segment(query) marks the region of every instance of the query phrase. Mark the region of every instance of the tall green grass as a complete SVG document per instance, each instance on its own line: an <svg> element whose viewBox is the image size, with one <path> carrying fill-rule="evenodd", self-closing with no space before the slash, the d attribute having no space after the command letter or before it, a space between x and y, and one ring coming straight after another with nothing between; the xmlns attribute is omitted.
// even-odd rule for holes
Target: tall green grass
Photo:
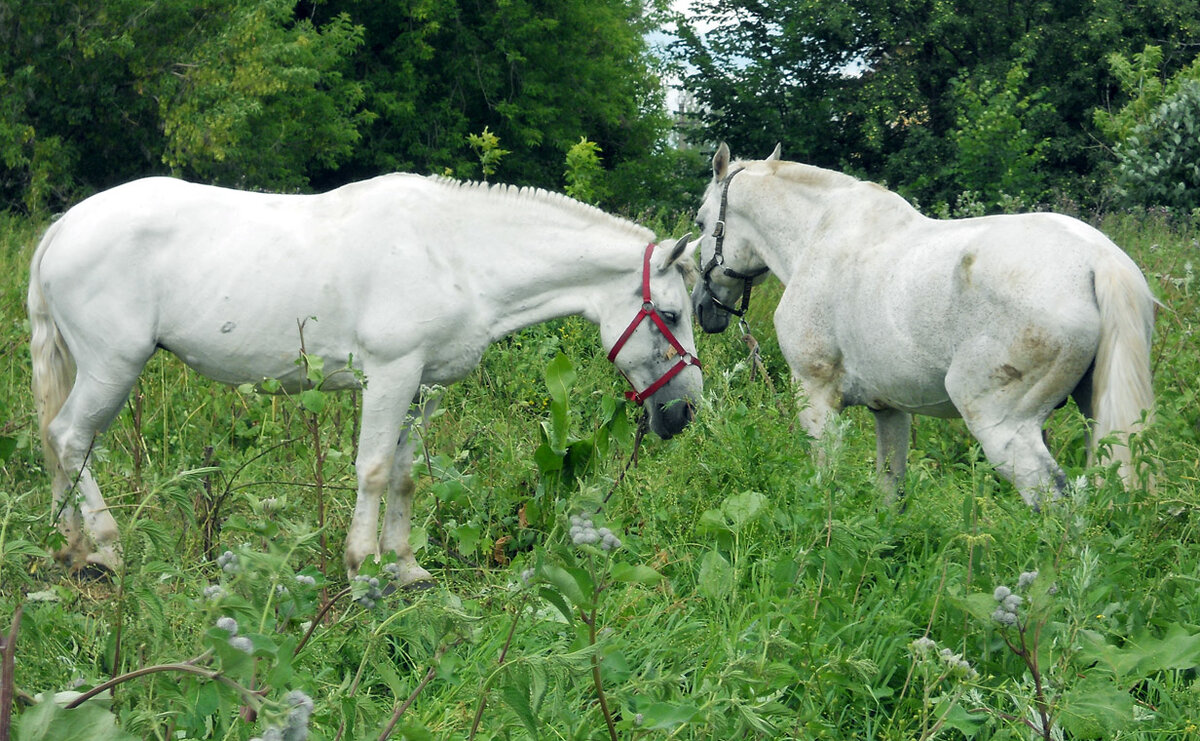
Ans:
<svg viewBox="0 0 1200 741"><path fill-rule="evenodd" d="M634 420L591 325L571 319L538 326L495 345L473 377L445 391L441 412L422 433L415 518L422 562L440 578L436 588L379 596L368 581L345 582L339 549L352 508L356 398L334 395L317 415L294 399L243 393L202 380L165 355L154 359L94 457L97 477L121 524L128 570L112 582L76 581L45 557L54 540L30 394L23 300L29 254L43 224L0 219L0 453L0 635L23 608L15 646L18 738L92 738L116 721L112 737L249 739L288 726L292 690L312 697L309 738L571 738L726 738L836 739L1197 738L1200 709L1200 551L1196 532L1200 446L1196 397L1200 355L1193 334L1200 312L1198 228L1157 215L1109 217L1099 224L1142 265L1164 305L1153 346L1159 413L1139 452L1159 465L1158 490L1126 492L1111 484L1086 484L1061 506L1033 514L991 469L961 423L917 419L903 511L881 507L873 483L874 436L869 413L853 409L844 416L822 469L795 423L793 391L770 324L779 285L756 291L748 323L762 346L765 376L735 332L699 339L707 393L696 423L669 442L647 437L627 471L633 435L607 417ZM543 476L536 453L553 421L544 375L562 352L579 375L566 402L571 440L608 440L577 478L564 482ZM198 659L191 670L160 671L116 684L109 705L70 711L35 704L34 694L94 687L116 675ZM1088 478L1081 420L1066 408L1049 425L1050 445L1071 476ZM592 514L622 540L616 551L572 544L569 517ZM1022 596L1015 625L1004 627L993 616L998 585ZM325 554L314 510L318 479L328 509ZM237 620L239 636L216 626L221 616ZM238 636L250 641L253 659L230 644ZM1035 571L1038 577L1021 589L1020 574ZM386 564L366 575L386 582ZM37 721L59 730L37 736Z"/></svg>

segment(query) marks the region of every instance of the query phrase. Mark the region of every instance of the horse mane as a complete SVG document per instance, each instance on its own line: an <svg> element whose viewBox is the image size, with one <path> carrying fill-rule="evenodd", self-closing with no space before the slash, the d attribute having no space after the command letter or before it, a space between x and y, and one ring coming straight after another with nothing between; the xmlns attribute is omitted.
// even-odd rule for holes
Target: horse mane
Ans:
<svg viewBox="0 0 1200 741"><path fill-rule="evenodd" d="M428 178L450 189L502 197L518 202L540 204L590 220L606 222L648 242L655 241L655 235L651 230L625 218L613 215L595 206L576 200L565 194L540 188L498 183L494 184L480 181L462 181L438 175Z"/></svg>
<svg viewBox="0 0 1200 741"><path fill-rule="evenodd" d="M747 162L743 166L753 166L772 175L801 186L810 187L825 191L841 189L858 188L865 193L869 192L882 203L886 203L904 213L916 213L916 209L901 195L875 182L860 179L848 174L802 163L778 160L773 161Z"/></svg>
<svg viewBox="0 0 1200 741"><path fill-rule="evenodd" d="M786 180L803 185L816 186L828 188L837 187L848 187L861 184L865 182L847 174L802 163L779 160L759 162L769 173Z"/></svg>

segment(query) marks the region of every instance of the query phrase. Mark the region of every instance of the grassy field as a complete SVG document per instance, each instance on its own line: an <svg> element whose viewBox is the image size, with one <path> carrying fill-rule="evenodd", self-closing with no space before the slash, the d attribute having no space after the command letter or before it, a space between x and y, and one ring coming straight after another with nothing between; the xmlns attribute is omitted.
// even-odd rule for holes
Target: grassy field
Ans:
<svg viewBox="0 0 1200 741"><path fill-rule="evenodd" d="M1163 305L1153 348L1158 418L1137 449L1160 470L1154 493L1088 483L1081 419L1065 408L1049 427L1052 450L1079 486L1065 502L1036 515L995 475L960 422L916 420L904 511L881 508L873 488L874 437L869 413L853 409L827 444L829 465L821 469L795 423L793 392L770 325L778 284L756 292L750 321L768 373L757 370L735 332L700 339L707 393L697 422L670 442L647 436L632 467L634 415L589 323L571 319L536 327L493 346L472 378L446 390L441 412L423 432L415 518L422 562L439 578L431 590L383 595L387 572L347 585L339 555L352 504L356 398L332 395L318 414L290 398L257 395L209 383L162 354L151 361L122 416L93 452L97 477L122 527L127 569L111 582L76 581L46 557L55 541L30 392L24 296L30 252L43 225L0 217L0 635L15 635L15 739L300 739L445 739L768 738L791 739L1200 739L1200 532L1197 322L1200 316L1198 225L1151 215L1107 217L1098 224L1141 264ZM38 700L37 694L94 689L116 676L121 682L75 711ZM572 543L581 513L621 540L614 550ZM544 378L577 374L569 396L551 396ZM566 457L542 441L565 438L571 445Z"/></svg>

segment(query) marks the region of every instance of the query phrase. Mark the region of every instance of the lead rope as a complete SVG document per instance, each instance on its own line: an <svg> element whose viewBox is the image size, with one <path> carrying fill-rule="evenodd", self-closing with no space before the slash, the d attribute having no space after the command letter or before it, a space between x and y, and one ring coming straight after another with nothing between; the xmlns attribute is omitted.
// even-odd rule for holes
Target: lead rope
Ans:
<svg viewBox="0 0 1200 741"><path fill-rule="evenodd" d="M601 513L603 507L609 500L624 480L631 467L636 468L638 464L640 446L644 437L649 430L649 426L647 413L643 407L637 421L636 432L632 451L628 460L612 486L603 499L600 506L596 510L597 514Z"/></svg>
<svg viewBox="0 0 1200 741"><path fill-rule="evenodd" d="M772 396L776 401L776 405L780 412L786 416L793 413L786 400L781 400L763 360L759 343L752 333L748 322L744 318L739 321L739 329L742 333L742 340L748 347L748 358L751 362L750 381L754 381L756 373L760 372Z"/></svg>

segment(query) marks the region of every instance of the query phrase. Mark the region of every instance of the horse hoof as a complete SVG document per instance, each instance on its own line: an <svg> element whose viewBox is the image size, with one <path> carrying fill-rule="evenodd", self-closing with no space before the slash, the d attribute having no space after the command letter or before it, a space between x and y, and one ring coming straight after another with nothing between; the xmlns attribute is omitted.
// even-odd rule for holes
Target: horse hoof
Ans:
<svg viewBox="0 0 1200 741"><path fill-rule="evenodd" d="M398 588L405 593L415 593L430 590L436 586L436 580L431 577L427 578L422 578L401 586Z"/></svg>
<svg viewBox="0 0 1200 741"><path fill-rule="evenodd" d="M89 562L74 572L75 576L81 581L90 582L114 582L117 576L116 572L103 563L93 563Z"/></svg>

